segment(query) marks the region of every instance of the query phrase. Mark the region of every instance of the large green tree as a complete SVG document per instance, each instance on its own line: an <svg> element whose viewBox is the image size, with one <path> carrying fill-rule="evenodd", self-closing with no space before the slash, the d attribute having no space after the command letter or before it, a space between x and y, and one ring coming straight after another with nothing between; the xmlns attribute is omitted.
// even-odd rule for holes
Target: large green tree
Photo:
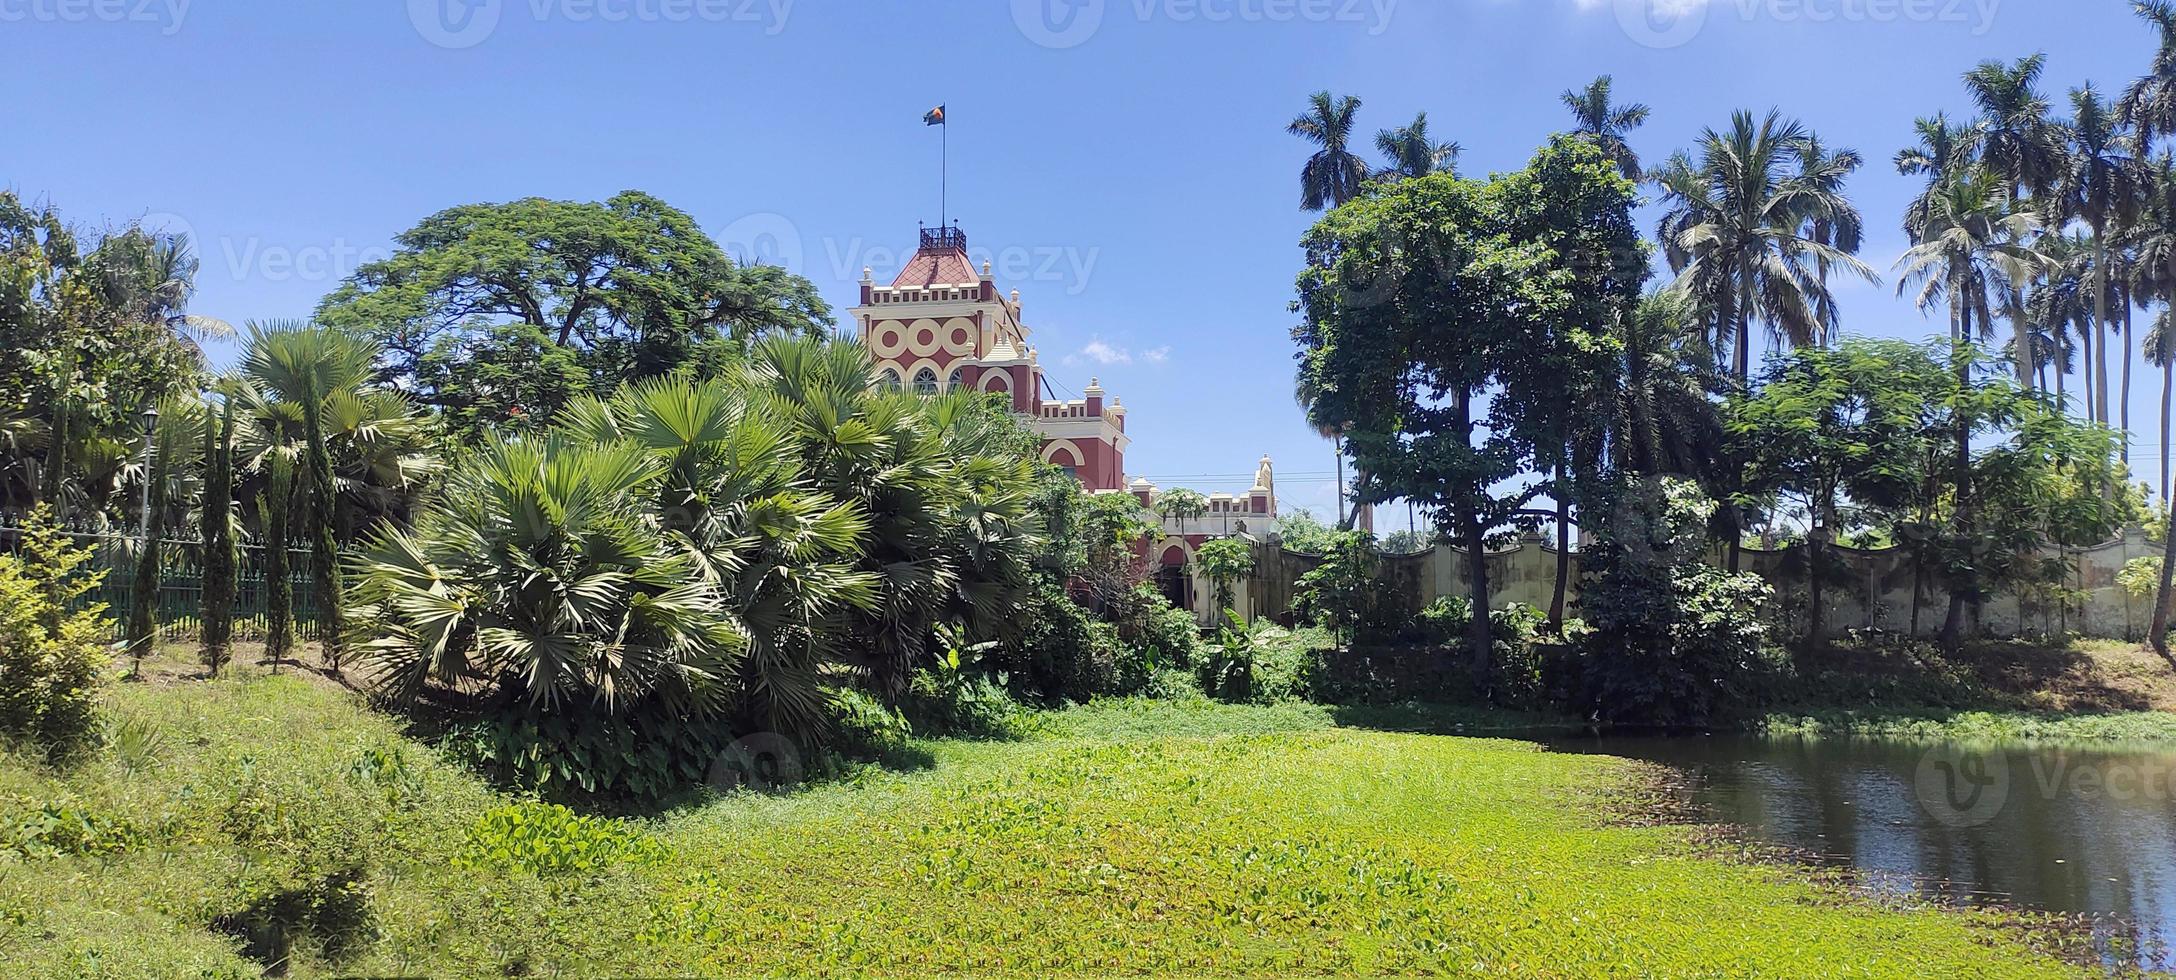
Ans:
<svg viewBox="0 0 2176 980"><path fill-rule="evenodd" d="M2092 288L2095 352L2094 416L2105 422L2110 419L2107 356L2111 327L2110 299L2115 291L2115 262L2110 239L2133 223L2140 205L2140 177L2137 161L2128 149L2128 135L2121 130L2107 102L2089 85L2071 92L2074 120L2068 128L2070 151L2063 161L2051 195L2056 219L2081 219L2093 232ZM2127 377L2130 344L2126 338L2125 372Z"/></svg>
<svg viewBox="0 0 2176 980"><path fill-rule="evenodd" d="M0 191L0 504L19 506L35 501L52 502L57 512L104 518L140 436L139 412L162 397L192 386L203 365L197 338L218 331L218 323L186 314L195 264L183 239L134 225L101 234L78 234L51 206L26 204L12 192Z"/></svg>
<svg viewBox="0 0 2176 980"><path fill-rule="evenodd" d="M1506 485L1563 450L1562 407L1573 402L1566 384L1592 384L1614 377L1618 358L1608 333L1613 307L1637 295L1646 262L1630 217L1634 188L1601 150L1588 141L1566 136L1551 142L1526 169L1482 183L1441 175L1390 184L1328 214L1304 239L1309 261L1298 282L1303 386L1314 394L1310 417L1316 425L1349 432L1349 447L1364 474L1361 503L1401 498L1421 503L1465 552L1467 580L1474 609L1489 609L1486 535L1528 511L1541 487L1505 491ZM1488 615L1475 615L1467 637L1476 674L1487 672L1492 645Z"/></svg>
<svg viewBox="0 0 2176 980"><path fill-rule="evenodd" d="M592 391L611 392L621 381L661 375L704 355L715 343L739 344L768 333L818 335L830 326L831 312L811 283L779 267L736 262L685 213L650 195L629 190L600 203L531 199L454 207L430 216L397 237L393 256L364 266L320 303L319 321L379 341L389 352L385 372L401 377L420 400L445 409L468 435L522 420L541 423L569 400Z"/></svg>
<svg viewBox="0 0 2176 980"><path fill-rule="evenodd" d="M1920 422L1925 415L1922 388L1901 382L1926 355L1911 345L1897 341L1849 340L1832 349L1802 348L1775 362L1753 394L1732 404L1729 422L1736 457L1746 461L1745 493L1786 497L1807 514L1808 647L1818 650L1826 641L1825 579L1830 571L1829 545L1858 524L1849 503L1905 497L1926 454Z"/></svg>

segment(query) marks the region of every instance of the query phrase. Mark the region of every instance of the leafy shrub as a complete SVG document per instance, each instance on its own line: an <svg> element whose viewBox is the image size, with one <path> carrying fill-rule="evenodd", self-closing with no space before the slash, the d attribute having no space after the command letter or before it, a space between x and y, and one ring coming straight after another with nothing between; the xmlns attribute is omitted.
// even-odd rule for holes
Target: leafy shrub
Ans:
<svg viewBox="0 0 2176 980"><path fill-rule="evenodd" d="M440 743L449 755L480 770L509 789L554 799L649 804L665 801L707 780L712 764L730 747L734 736L722 726L652 708L616 716L599 713L536 714L511 706L454 728Z"/></svg>
<svg viewBox="0 0 2176 980"><path fill-rule="evenodd" d="M1084 702L1116 688L1122 645L1116 625L1097 621L1095 616L1053 583L1046 583L1033 594L1020 637L1004 644L992 655L993 665L1004 672L1015 695L1047 707L1069 702Z"/></svg>
<svg viewBox="0 0 2176 980"><path fill-rule="evenodd" d="M2132 598L2146 598L2158 593L2159 579L2163 559L2159 556L2131 558L2117 573L2116 582Z"/></svg>
<svg viewBox="0 0 2176 980"><path fill-rule="evenodd" d="M1294 634L1262 620L1249 625L1227 609L1224 624L1213 643L1206 645L1203 666L1199 672L1201 691L1212 698L1234 703L1268 703L1308 697L1313 676L1313 653L1304 642L1294 642Z"/></svg>
<svg viewBox="0 0 2176 980"><path fill-rule="evenodd" d="M1298 577L1294 598L1298 612L1328 629L1342 643L1353 644L1365 636L1385 636L1405 627L1412 612L1398 588L1382 574L1381 554L1371 533L1359 531L1337 533L1319 565Z"/></svg>
<svg viewBox="0 0 2176 980"><path fill-rule="evenodd" d="M1423 609L1417 618L1416 631L1420 637L1437 644L1460 643L1471 620L1471 602L1462 596L1444 596L1436 599Z"/></svg>
<svg viewBox="0 0 2176 980"><path fill-rule="evenodd" d="M463 851L452 858L456 867L516 870L544 877L563 876L593 877L619 865L657 863L668 855L663 845L612 820L580 815L561 805L526 802L495 808L480 817L470 831Z"/></svg>
<svg viewBox="0 0 2176 980"><path fill-rule="evenodd" d="M1121 642L1144 657L1146 672L1151 673L1167 669L1191 670L1199 656L1201 643L1200 631L1191 612L1174 606L1154 585L1140 584L1106 608L1106 614L1116 628Z"/></svg>
<svg viewBox="0 0 2176 980"><path fill-rule="evenodd" d="M0 736L33 746L52 762L67 762L96 747L102 732L97 716L98 682L110 658L101 639L109 630L100 604L69 613L66 607L100 583L104 572L78 573L91 558L90 550L73 547L42 505L25 520L21 557L0 554Z"/></svg>
<svg viewBox="0 0 2176 980"><path fill-rule="evenodd" d="M1155 672L1140 693L1143 698L1162 701L1181 701L1201 698L1205 695L1197 675L1192 669L1163 669Z"/></svg>
<svg viewBox="0 0 2176 980"><path fill-rule="evenodd" d="M1195 561L1200 569L1213 583L1215 591L1214 599L1216 607L1220 611L1230 607L1233 600L1233 583L1253 573L1255 562L1252 546L1246 541L1233 538L1222 538L1205 544L1195 553Z"/></svg>
<svg viewBox="0 0 2176 980"><path fill-rule="evenodd" d="M397 809L411 809L421 801L424 795L423 778L419 767L411 758L411 753L400 744L392 743L385 746L371 746L350 766L348 776L354 782L377 790L389 805Z"/></svg>
<svg viewBox="0 0 2176 980"><path fill-rule="evenodd" d="M1004 675L987 673L982 657L999 646L995 641L968 644L962 631L948 627L939 631L942 651L933 667L915 673L902 703L902 714L916 729L930 733L976 738L1011 738L1020 709L1004 687Z"/></svg>
<svg viewBox="0 0 2176 980"><path fill-rule="evenodd" d="M831 706L834 718L834 748L848 755L863 758L875 758L904 746L913 735L913 727L904 714L873 695L856 688L842 688L832 693Z"/></svg>
<svg viewBox="0 0 2176 980"><path fill-rule="evenodd" d="M1636 486L1616 525L1600 536L1600 579L1581 599L1594 630L1584 646L1590 698L1604 720L1675 725L1706 725L1725 721L1752 708L1780 665L1767 617L1774 593L1757 575L1728 573L1701 560L1706 527L1716 505L1689 482L1667 480L1659 486Z"/></svg>

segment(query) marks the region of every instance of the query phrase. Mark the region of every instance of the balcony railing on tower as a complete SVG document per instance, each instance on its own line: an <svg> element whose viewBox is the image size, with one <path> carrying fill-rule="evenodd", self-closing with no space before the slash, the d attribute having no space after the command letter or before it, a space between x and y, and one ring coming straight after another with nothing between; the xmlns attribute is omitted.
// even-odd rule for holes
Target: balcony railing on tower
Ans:
<svg viewBox="0 0 2176 980"><path fill-rule="evenodd" d="M941 227L934 228L921 228L919 252L934 252L965 251L967 247L967 239L963 231L957 227Z"/></svg>

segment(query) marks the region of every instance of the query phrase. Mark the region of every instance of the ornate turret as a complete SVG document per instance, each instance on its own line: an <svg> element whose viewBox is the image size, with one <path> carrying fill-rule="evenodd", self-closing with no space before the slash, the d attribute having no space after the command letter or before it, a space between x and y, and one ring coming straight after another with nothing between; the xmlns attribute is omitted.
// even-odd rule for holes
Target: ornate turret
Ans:
<svg viewBox="0 0 2176 980"><path fill-rule="evenodd" d="M1046 385L1036 352L1028 342L1032 332L1022 321L1019 291L1001 296L987 260L978 269L967 252L967 235L956 226L920 229L917 251L889 286L878 286L869 270L863 270L860 305L852 310L861 339L873 355L877 382L932 393L963 388L1009 395L1012 409L1043 435L1042 458L1075 474L1090 491L1123 491L1123 453L1129 442L1124 430L1124 409L1093 380L1077 401L1045 401Z"/></svg>

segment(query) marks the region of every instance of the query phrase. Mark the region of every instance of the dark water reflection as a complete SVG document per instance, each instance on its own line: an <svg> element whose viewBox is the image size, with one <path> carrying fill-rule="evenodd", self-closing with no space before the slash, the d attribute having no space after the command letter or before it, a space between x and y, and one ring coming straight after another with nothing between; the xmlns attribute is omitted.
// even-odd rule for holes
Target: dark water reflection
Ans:
<svg viewBox="0 0 2176 980"><path fill-rule="evenodd" d="M1710 820L1746 827L1758 839L1811 852L1822 860L1866 871L1870 886L1980 903L1996 902L2094 917L2105 947L2150 969L2176 969L2176 764L2176 751L2130 748L1942 744L1870 739L1735 736L1606 736L1545 739L1556 750L1607 754L1667 764L1691 774L1685 792Z"/></svg>

